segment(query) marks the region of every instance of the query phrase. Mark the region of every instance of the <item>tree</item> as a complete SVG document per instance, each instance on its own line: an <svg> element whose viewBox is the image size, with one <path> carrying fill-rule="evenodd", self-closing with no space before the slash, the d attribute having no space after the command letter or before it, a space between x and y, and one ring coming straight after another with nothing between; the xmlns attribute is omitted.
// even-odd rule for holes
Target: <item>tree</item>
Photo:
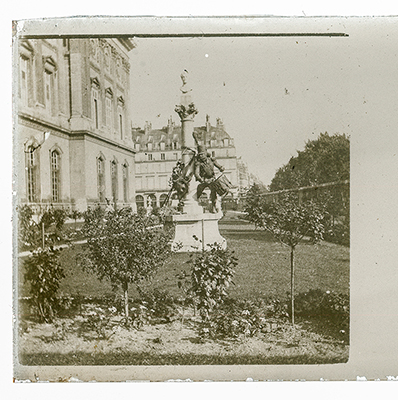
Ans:
<svg viewBox="0 0 398 400"><path fill-rule="evenodd" d="M288 163L280 168L276 173L270 185L270 190L275 191L331 182L341 181L349 179L350 145L349 138L344 134L336 134L331 136L326 132L320 134L318 139L307 142L303 151L298 151L298 155L290 159Z"/></svg>
<svg viewBox="0 0 398 400"><path fill-rule="evenodd" d="M34 251L24 263L25 269L24 278L25 282L30 283L29 290L32 300L38 311L39 318L43 321L50 322L52 321L58 302L56 295L60 285L60 280L65 277L63 269L59 261L59 256L60 250L56 250L51 246L44 248L40 248Z"/></svg>
<svg viewBox="0 0 398 400"><path fill-rule="evenodd" d="M154 226L152 218L141 214L134 214L130 207L114 211L105 212L98 207L85 213L85 220L83 231L87 238L87 245L83 257L84 267L94 271L100 280L108 278L114 289L121 287L124 294L125 317L127 321L129 316L128 297L128 287L130 283L138 285L143 280L149 280L157 269L163 266L170 252L169 234Z"/></svg>
<svg viewBox="0 0 398 400"><path fill-rule="evenodd" d="M247 215L250 222L254 223L256 227L261 227L263 222L262 217L263 210L266 205L264 197L261 196L262 192L261 187L257 184L253 184L249 189L246 194L244 206L244 211Z"/></svg>
<svg viewBox="0 0 398 400"><path fill-rule="evenodd" d="M268 204L262 199L258 199L256 207L246 208L247 217L258 226L272 233L277 240L290 248L291 293L291 321L294 326L294 291L295 277L294 252L296 247L305 236L309 236L313 242L317 242L323 238L324 228L324 221L326 216L326 212L323 206L311 200L300 203L297 194L287 193L280 196L277 202ZM259 193L257 196L262 197Z"/></svg>

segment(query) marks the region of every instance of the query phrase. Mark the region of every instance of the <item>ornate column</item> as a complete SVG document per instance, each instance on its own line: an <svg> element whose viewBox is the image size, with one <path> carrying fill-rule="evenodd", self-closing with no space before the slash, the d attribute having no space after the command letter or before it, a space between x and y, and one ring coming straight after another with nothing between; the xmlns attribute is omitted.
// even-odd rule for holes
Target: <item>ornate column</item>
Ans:
<svg viewBox="0 0 398 400"><path fill-rule="evenodd" d="M194 171L194 159L196 152L196 143L193 135L194 127L194 117L198 112L192 100L192 90L187 83L187 71L184 71L181 75L181 77L183 84L180 89L181 92L180 105L176 106L175 110L179 115L181 122L181 128L182 132L181 136L182 140L182 161L187 169L185 173L188 176L193 175ZM196 191L198 184L194 178L188 182L188 193L181 199L184 205L183 208L183 213L196 214L202 214L203 210L196 198Z"/></svg>
<svg viewBox="0 0 398 400"><path fill-rule="evenodd" d="M180 252L188 252L206 250L210 244L218 243L224 248L226 248L226 241L220 234L218 228L218 221L222 216L221 212L217 214L204 213L202 208L199 204L196 195L198 183L194 177L195 163L195 158L197 151L197 144L193 135L194 129L194 117L198 113L192 100L192 90L187 83L187 72L185 69L181 76L183 84L180 89L181 93L181 97L180 104L176 106L175 111L179 114L182 128L182 160L184 166L182 175L186 178L187 185L187 189L184 195L180 199L183 203L182 214L173 215L170 219L175 225L175 235L172 245L172 250Z"/></svg>

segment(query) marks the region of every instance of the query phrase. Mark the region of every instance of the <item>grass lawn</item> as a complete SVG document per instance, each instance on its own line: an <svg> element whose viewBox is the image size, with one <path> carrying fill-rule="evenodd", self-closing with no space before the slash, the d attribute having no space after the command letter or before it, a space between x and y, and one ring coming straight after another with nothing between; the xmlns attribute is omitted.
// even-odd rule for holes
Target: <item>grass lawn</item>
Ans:
<svg viewBox="0 0 398 400"><path fill-rule="evenodd" d="M195 316L187 311L180 313L169 323L146 325L137 330L118 329L107 340L99 340L94 331L89 338L81 337L81 329L86 330L84 314L60 317L52 324L40 324L26 318L27 329L21 331L19 339L20 363L28 365L155 365L246 364L314 364L347 362L349 345L338 334L339 327L317 326L317 322L298 318L295 329L285 320L277 321L276 328L269 332L262 332L257 336L226 340L200 339L195 328ZM290 289L290 249L280 244L268 233L239 220L229 220L220 222L220 232L227 240L229 249L234 250L239 261L229 293L232 297L252 300L269 296L283 300ZM324 242L314 245L304 242L296 248L296 293L317 289L345 294L349 294L349 248ZM81 244L62 250L61 259L66 276L61 282L60 295L85 296L96 298L114 295L108 282L99 282L95 275L82 270L76 258L82 248ZM190 271L189 254L173 254L164 267L158 270L153 280L145 285L148 290L161 289L176 297L181 295L175 275L183 270ZM23 259L20 259L18 297L28 296L27 288L23 283ZM132 297L139 297L136 288L132 285L129 292ZM183 324L181 314L186 316Z"/></svg>
<svg viewBox="0 0 398 400"><path fill-rule="evenodd" d="M230 292L231 297L252 299L269 296L283 298L290 289L290 249L275 241L270 233L260 230L255 230L252 225L237 222L233 224L229 221L225 224L220 223L220 232L227 240L228 248L235 251L238 262ZM344 294L349 294L349 248L339 245L324 242L314 245L305 242L297 246L295 254L296 278L296 293L307 291L313 289L329 290ZM67 277L61 281L60 292L64 295L77 295L99 297L113 294L110 284L105 281L99 282L95 275L82 271L76 257L81 250L81 245L77 245L72 248L62 250L61 259ZM188 262L190 257L186 254L174 254L163 268L159 269L152 281L144 285L151 289L167 290L172 296L180 296L182 292L178 289L175 275L183 270L189 272L190 266ZM23 268L21 265L19 277L20 286L19 297L28 295L22 279ZM130 291L132 296L138 296L135 288L131 287Z"/></svg>

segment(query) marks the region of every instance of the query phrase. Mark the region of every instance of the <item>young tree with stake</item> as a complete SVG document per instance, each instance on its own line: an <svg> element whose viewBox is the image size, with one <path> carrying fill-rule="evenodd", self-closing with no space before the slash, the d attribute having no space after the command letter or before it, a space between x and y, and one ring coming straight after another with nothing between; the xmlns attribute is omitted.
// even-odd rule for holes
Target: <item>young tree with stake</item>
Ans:
<svg viewBox="0 0 398 400"><path fill-rule="evenodd" d="M291 321L294 326L294 295L295 275L294 254L296 247L305 236L309 236L314 243L323 239L325 210L323 206L311 200L306 202L300 203L296 194L288 193L280 196L277 202L267 204L264 198L261 198L261 194L256 192L251 194L251 202L245 210L250 220L258 226L270 232L283 244L290 248L291 295Z"/></svg>
<svg viewBox="0 0 398 400"><path fill-rule="evenodd" d="M148 216L136 214L129 208L122 209L105 213L101 209L97 208L86 212L85 217L84 232L87 238L87 244L83 257L84 267L94 271L100 279L109 279L114 289L121 287L123 291L124 299L125 316L127 322L129 317L128 294L129 283L139 285L140 281L151 279L157 269L163 266L170 252L169 235L161 229L154 226L152 218Z"/></svg>

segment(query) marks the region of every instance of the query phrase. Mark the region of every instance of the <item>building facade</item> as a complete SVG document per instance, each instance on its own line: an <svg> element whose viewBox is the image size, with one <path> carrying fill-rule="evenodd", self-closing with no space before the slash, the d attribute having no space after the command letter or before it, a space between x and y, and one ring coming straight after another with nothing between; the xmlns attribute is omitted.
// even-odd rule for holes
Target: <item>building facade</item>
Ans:
<svg viewBox="0 0 398 400"><path fill-rule="evenodd" d="M49 205L82 211L92 204L111 202L117 206L128 205L135 207L135 154L131 134L131 123L129 114L130 98L130 67L128 54L135 46L130 39L118 39L87 38L81 39L20 39L18 45L18 86L16 96L17 114L15 152L19 204L29 204L38 212Z"/></svg>
<svg viewBox="0 0 398 400"><path fill-rule="evenodd" d="M170 188L169 182L173 168L182 155L181 140L181 126L176 126L170 117L167 126L160 129L152 129L152 125L148 121L143 129L138 128L131 130L136 153L136 201L137 207L162 207ZM206 125L194 128L194 133L200 144L205 144L209 153L225 168L224 173L233 185L231 196L236 197L239 191L239 179L236 152L233 140L226 131L221 119L217 119L216 127L210 124L210 119L206 115Z"/></svg>

